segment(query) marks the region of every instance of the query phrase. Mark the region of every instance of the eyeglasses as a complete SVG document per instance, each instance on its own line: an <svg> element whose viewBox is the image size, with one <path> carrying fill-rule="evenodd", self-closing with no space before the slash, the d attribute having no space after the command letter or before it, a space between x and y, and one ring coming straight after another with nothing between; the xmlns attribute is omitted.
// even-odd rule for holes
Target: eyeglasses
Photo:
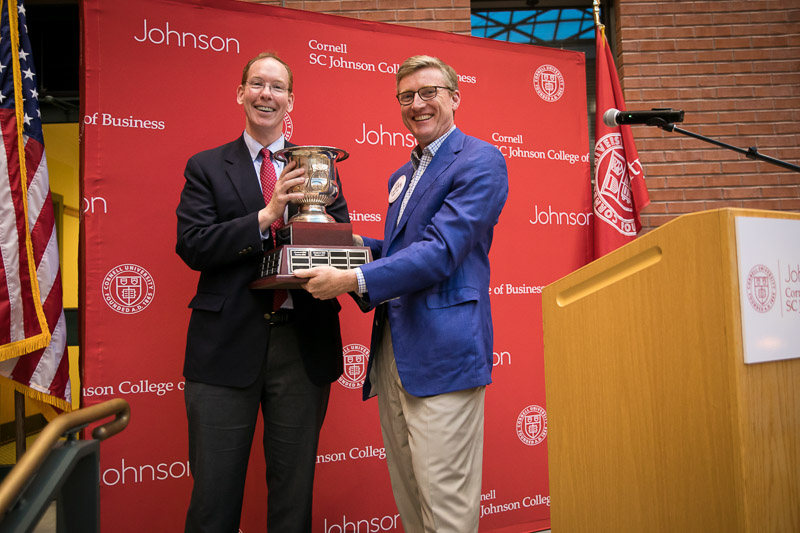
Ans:
<svg viewBox="0 0 800 533"><path fill-rule="evenodd" d="M245 83L252 91L256 92L260 92L264 90L268 85L261 80L252 80ZM282 85L278 84L274 84L269 86L270 90L273 94L281 94L286 93L288 89Z"/></svg>
<svg viewBox="0 0 800 533"><path fill-rule="evenodd" d="M451 91L453 90L448 87L438 86L425 86L416 91L407 91L397 94L396 97L399 103L404 106L410 105L413 103L415 95L418 94L421 100L427 101L434 99L437 95L438 89L445 89Z"/></svg>

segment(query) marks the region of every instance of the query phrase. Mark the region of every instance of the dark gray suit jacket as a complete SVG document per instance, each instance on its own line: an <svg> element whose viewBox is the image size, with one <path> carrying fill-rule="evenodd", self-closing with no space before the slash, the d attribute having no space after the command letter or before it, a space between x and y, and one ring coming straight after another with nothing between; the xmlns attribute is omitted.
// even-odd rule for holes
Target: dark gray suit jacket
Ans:
<svg viewBox="0 0 800 533"><path fill-rule="evenodd" d="M263 315L271 310L272 290L250 290L247 285L256 278L264 251L274 246L271 239L262 241L256 215L265 204L248 150L242 136L233 142L197 154L188 160L185 172L185 183L177 210L177 253L189 267L200 272L197 291L189 306L192 311L187 337L184 370L186 379L209 384L242 387L253 383L265 358L270 329ZM342 374L342 346L338 315L340 307L336 300L318 301L303 290L291 290L299 328L298 343L307 374L314 383L321 385L335 381ZM349 222L349 217L345 199L342 193L327 210L338 222ZM298 208L290 204L290 216Z"/></svg>

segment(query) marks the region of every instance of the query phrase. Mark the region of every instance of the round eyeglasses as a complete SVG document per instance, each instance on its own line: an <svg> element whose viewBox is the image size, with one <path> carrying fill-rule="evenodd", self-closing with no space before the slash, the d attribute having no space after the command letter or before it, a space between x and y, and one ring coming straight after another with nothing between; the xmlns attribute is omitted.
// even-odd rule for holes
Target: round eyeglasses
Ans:
<svg viewBox="0 0 800 533"><path fill-rule="evenodd" d="M453 90L448 87L440 86L425 86L416 91L407 91L397 94L396 97L399 103L404 106L407 106L413 103L415 95L418 94L421 100L426 101L434 99L437 95L439 89L445 89L451 91Z"/></svg>

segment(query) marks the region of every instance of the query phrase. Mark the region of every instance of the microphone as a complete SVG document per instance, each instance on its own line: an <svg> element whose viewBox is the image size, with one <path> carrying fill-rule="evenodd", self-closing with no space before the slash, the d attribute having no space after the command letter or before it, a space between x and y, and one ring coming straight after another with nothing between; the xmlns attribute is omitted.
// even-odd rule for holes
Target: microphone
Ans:
<svg viewBox="0 0 800 533"><path fill-rule="evenodd" d="M616 127L620 125L643 124L654 126L660 126L668 123L679 122L683 122L684 114L684 110L674 110L670 108L659 108L648 111L622 111L612 108L606 111L603 116L603 122L609 127Z"/></svg>

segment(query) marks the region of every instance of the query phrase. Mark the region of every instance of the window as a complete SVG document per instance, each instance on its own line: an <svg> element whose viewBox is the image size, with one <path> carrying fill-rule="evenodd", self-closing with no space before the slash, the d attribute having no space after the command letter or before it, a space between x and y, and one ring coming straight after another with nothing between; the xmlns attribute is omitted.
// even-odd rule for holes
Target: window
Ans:
<svg viewBox="0 0 800 533"><path fill-rule="evenodd" d="M472 11L472 35L510 42L583 50L586 46L594 44L594 21L592 7L586 8L545 8L533 9Z"/></svg>

